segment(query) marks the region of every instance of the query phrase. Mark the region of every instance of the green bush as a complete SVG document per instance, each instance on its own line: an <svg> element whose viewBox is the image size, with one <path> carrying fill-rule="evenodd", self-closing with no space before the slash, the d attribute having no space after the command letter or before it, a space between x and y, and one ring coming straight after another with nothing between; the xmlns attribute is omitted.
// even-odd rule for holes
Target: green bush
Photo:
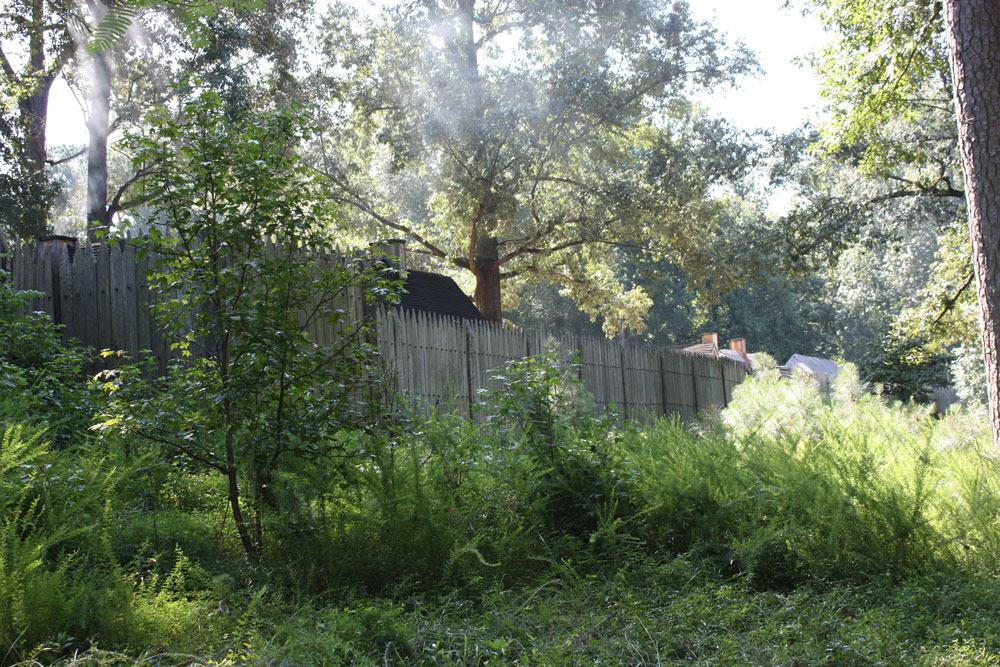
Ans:
<svg viewBox="0 0 1000 667"><path fill-rule="evenodd" d="M314 134L308 109L295 105L232 116L219 96L204 90L184 103L180 116L160 107L149 115L143 136L131 137L139 188L156 223L136 243L156 269L149 274L150 290L160 295L152 309L158 325L181 353L162 378L149 382L133 367L106 385L112 396L100 427L135 442L137 447L161 448L184 460L190 468L220 476L219 497L231 507L231 517L245 553L255 561L275 542L268 529L284 527L289 515L309 512L304 482L319 475L303 471L306 467L331 468L352 464L354 452L333 450L339 429L364 428L372 415L361 397L370 395L376 369L373 308L356 318L349 302L360 298L369 305L392 299L397 277L354 257L335 259L331 231L343 223L335 204L323 193L323 178L304 163L300 150ZM315 324L337 332L333 339L319 345L308 333ZM298 488L284 488L286 480L297 480Z"/></svg>
<svg viewBox="0 0 1000 667"><path fill-rule="evenodd" d="M953 359L951 354L929 352L926 338L915 338L897 334L889 334L869 351L862 365L864 379L873 385L879 386L885 395L901 401L913 401L926 404L932 402L932 393L935 387L949 386L949 367Z"/></svg>
<svg viewBox="0 0 1000 667"><path fill-rule="evenodd" d="M518 459L492 456L492 429L449 415L440 414L410 422L406 427L377 433L346 432L338 448L360 452L356 467L339 470L326 481L326 491L313 499L309 512L289 517L283 526L275 528L274 564L296 588L319 589L354 587L376 592L411 586L466 585L483 578L508 575L522 568L534 569L528 558L538 537L528 528L534 524L527 483Z"/></svg>
<svg viewBox="0 0 1000 667"><path fill-rule="evenodd" d="M631 476L615 457L617 441L626 428L617 426L613 415L598 413L591 397L584 392L575 365L562 365L555 354L549 353L508 363L502 372L492 378L497 388L484 393L482 401L486 421L494 430L496 455L521 457L524 470L532 481L532 501L539 511L545 527L551 532L587 537L606 524L629 514Z"/></svg>
<svg viewBox="0 0 1000 667"><path fill-rule="evenodd" d="M598 415L572 367L559 365L552 354L511 363L494 380L496 389L483 394L477 423L451 414L418 415L385 423L381 430L341 432L333 450L355 453L354 465L328 471L327 478L289 484L295 488L326 488L297 514L286 514L274 533L274 549L287 580L297 587L309 580L314 588L356 586L371 591L386 591L397 587L451 585L478 587L499 578L518 579L532 576L547 560L564 551L574 553L583 545L594 552L608 551L631 538L625 525L633 513L630 475L616 458L616 445L621 430L611 417Z"/></svg>

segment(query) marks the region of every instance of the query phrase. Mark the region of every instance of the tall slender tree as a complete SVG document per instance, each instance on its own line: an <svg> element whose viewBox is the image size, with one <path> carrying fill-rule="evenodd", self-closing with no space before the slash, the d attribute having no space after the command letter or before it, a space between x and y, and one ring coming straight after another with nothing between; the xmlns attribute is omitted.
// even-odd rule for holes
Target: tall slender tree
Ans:
<svg viewBox="0 0 1000 667"><path fill-rule="evenodd" d="M954 86L959 141L965 178L967 204L978 300L982 317L982 341L989 400L989 412L995 447L1000 448L1000 7L989 0L944 0L944 17Z"/></svg>
<svg viewBox="0 0 1000 667"><path fill-rule="evenodd" d="M198 78L225 98L233 115L246 112L255 103L289 100L295 87L293 74L297 61L297 34L312 4L310 0L216 0L205 2L163 2L159 0L134 0L112 3L105 0L86 0L90 61L90 99L87 202L88 235L93 238L110 226L116 214L140 202L128 195L133 182L142 174L133 174L109 190L108 143L112 131L121 125L123 113L140 119L144 110L161 103L174 94L169 83L161 85L141 85L141 78L165 78L175 82L186 75ZM154 32L157 43L152 50L170 52L173 69L151 61L150 48L124 47L129 29L138 23L142 32ZM115 83L113 66L121 69L127 79L124 94ZM144 16L159 16L155 27L142 25ZM129 108L111 113L122 102Z"/></svg>
<svg viewBox="0 0 1000 667"><path fill-rule="evenodd" d="M102 230L106 231L111 222L108 207L108 168L107 161L112 75L112 55L109 48L93 48L90 54L90 75L91 97L90 111L87 121L89 140L87 155L87 231L91 241L95 240ZM111 9L103 0L87 0L87 5L95 25L99 26L108 22Z"/></svg>

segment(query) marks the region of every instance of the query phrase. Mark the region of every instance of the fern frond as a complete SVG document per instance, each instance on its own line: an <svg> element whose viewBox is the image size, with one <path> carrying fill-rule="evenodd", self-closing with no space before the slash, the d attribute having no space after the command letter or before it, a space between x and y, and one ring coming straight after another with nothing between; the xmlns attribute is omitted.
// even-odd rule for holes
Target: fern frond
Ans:
<svg viewBox="0 0 1000 667"><path fill-rule="evenodd" d="M214 17L221 9L230 9L234 11L252 11L266 7L265 0L209 0L202 2L195 0L125 0L115 4L94 28L89 47L92 52L105 52L124 40L132 23L137 17L141 9L159 7L170 10L184 34L196 48L203 47L209 43L209 36L201 19Z"/></svg>
<svg viewBox="0 0 1000 667"><path fill-rule="evenodd" d="M20 425L8 427L0 438L0 482L9 472L29 463L45 451L44 446L38 445L42 434L38 431L28 432Z"/></svg>
<svg viewBox="0 0 1000 667"><path fill-rule="evenodd" d="M110 10L98 23L94 30L89 46L90 50L95 53L108 51L114 46L124 40L131 25L138 15L139 7L137 3L119 4Z"/></svg>

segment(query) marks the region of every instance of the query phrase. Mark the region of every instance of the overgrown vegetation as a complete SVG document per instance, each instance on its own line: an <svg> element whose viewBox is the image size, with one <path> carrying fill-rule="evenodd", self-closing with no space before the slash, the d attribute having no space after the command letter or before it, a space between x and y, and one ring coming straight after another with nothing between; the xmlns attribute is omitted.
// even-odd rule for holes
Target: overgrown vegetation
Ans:
<svg viewBox="0 0 1000 667"><path fill-rule="evenodd" d="M136 432L92 431L76 421L57 448L46 444L58 430L30 392L7 392L0 409L0 663L69 665L516 664L992 664L1000 660L996 569L1000 561L1000 478L980 415L958 412L934 419L923 406L889 403L867 391L853 372L841 374L832 401L824 404L809 380L762 371L738 387L730 407L687 426L674 421L630 426L595 412L571 365L547 355L510 364L498 374L474 422L448 415L384 415L379 429L342 424L315 437L324 448L344 455L334 466L293 459L275 473L283 500L275 506L248 503L247 522L270 517L255 559L248 559L227 500L228 478ZM12 308L4 313L2 334L37 337L37 349L52 331ZM4 347L3 382L20 382L27 371L15 347ZM64 388L106 401L86 390L75 355L75 373L63 378ZM249 453L248 430L238 430L235 450ZM127 407L92 404L94 413Z"/></svg>

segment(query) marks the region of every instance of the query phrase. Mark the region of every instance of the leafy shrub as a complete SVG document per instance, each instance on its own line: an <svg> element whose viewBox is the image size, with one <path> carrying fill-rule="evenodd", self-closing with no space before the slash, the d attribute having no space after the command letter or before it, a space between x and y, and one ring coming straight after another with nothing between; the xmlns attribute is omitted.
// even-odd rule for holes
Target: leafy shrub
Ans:
<svg viewBox="0 0 1000 667"><path fill-rule="evenodd" d="M278 539L302 558L284 559L288 571L310 572L306 577L324 587L347 584L378 592L403 584L422 586L444 583L475 587L498 578L523 578L537 571L567 537L576 551L584 539L598 552L630 540L626 525L632 514L631 479L614 456L620 430L611 417L598 415L571 367L560 366L552 354L510 363L495 380L496 388L482 396L479 423L448 414L421 415L389 425L381 432L343 431L337 450L358 452L355 465L326 480L327 492L315 500L310 515L286 524ZM291 527L308 523L312 528L297 535Z"/></svg>
<svg viewBox="0 0 1000 667"><path fill-rule="evenodd" d="M885 395L903 401L911 400L921 403L929 403L932 399L931 393L935 387L950 385L949 366L953 359L950 354L929 352L926 339L891 335L887 335L876 348L869 353L861 366L864 378L867 382L881 387Z"/></svg>
<svg viewBox="0 0 1000 667"><path fill-rule="evenodd" d="M534 525L527 483L518 459L493 456L491 429L448 414L435 414L375 433L345 432L337 448L359 453L355 467L337 469L326 480L325 492L314 499L309 514L293 518L275 534L283 549L280 563L273 563L297 589L360 588L377 593L403 586L471 585L476 581L537 569L529 557L536 537L527 527Z"/></svg>
<svg viewBox="0 0 1000 667"><path fill-rule="evenodd" d="M497 456L522 456L524 467L533 483L533 501L540 510L544 523L550 531L587 537L596 530L601 519L613 521L620 515L627 514L630 495L630 479L614 456L620 431L612 415L598 413L591 398L583 390L575 366L561 364L555 354L549 353L507 363L503 371L492 378L496 388L483 394L482 401L487 423L496 431Z"/></svg>
<svg viewBox="0 0 1000 667"><path fill-rule="evenodd" d="M266 548L266 528L282 525L291 506L304 500L299 489L282 494L282 481L290 477L302 480L302 466L336 466L351 458L353 452L333 451L338 429L363 427L368 416L362 399L374 372L373 317L353 318L344 305L354 295L369 303L392 294L394 282L359 259L333 260L329 230L339 225L338 209L322 192L321 177L305 165L298 149L311 133L307 111L295 105L233 118L218 95L206 91L187 103L180 117L161 109L151 115L145 136L132 138L140 187L158 224L138 243L158 269L150 275L150 287L161 295L153 314L184 357L169 368L167 376L149 385L134 368L107 385L115 397L102 423L103 428L173 452L194 468L220 476L238 537L246 554L256 560ZM319 345L308 332L316 322L336 330L334 340Z"/></svg>

